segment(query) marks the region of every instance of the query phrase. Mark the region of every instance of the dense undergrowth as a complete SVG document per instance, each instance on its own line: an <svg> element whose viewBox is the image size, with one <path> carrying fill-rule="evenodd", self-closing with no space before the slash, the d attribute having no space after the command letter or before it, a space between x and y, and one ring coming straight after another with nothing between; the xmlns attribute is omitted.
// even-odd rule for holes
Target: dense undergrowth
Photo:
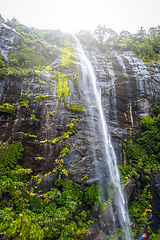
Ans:
<svg viewBox="0 0 160 240"><path fill-rule="evenodd" d="M59 173L59 177L52 188L47 192L42 192L39 187L42 179L38 176L32 176L35 182L34 187L29 186L28 180L31 179L32 170L30 169L25 169L16 163L21 159L22 159L23 147L20 142L6 143L1 142L0 147L0 168L1 172L0 193L0 234L5 235L9 239L85 239L85 233L90 223L93 223L95 219L93 219L87 216L90 211L96 203L97 209L97 199L99 199L99 187L94 185L85 189L85 192L83 187L69 180L63 166L63 160L59 161L56 171L53 168L53 172L57 172ZM45 175L46 178L52 174L51 172ZM86 211L83 209L89 209Z"/></svg>
<svg viewBox="0 0 160 240"><path fill-rule="evenodd" d="M143 58L141 59L145 61L155 60L155 61L159 60L160 48L160 31L159 27L150 28L147 34L143 28L141 28L136 34L132 34L127 31L123 31L119 34L118 34L111 29L99 24L95 30L94 34L93 35L88 31L80 31L77 35L81 42L86 45L89 49L97 47L103 52L110 50L110 52L115 45L120 50L132 51L136 53L137 57Z"/></svg>
<svg viewBox="0 0 160 240"><path fill-rule="evenodd" d="M159 60L160 46L160 30L157 30L157 28L155 28L147 34L146 35L145 31L140 31L136 34L133 35L128 32L123 32L118 36L108 40L104 46L105 49L108 45L108 44L112 46L117 45L119 45L120 46L122 50L131 50L136 53L136 55L140 58L145 61L155 60L155 61Z"/></svg>
<svg viewBox="0 0 160 240"><path fill-rule="evenodd" d="M146 116L141 120L140 124L141 132L141 136L135 140L131 135L129 139L124 140L123 148L124 148L126 155L126 163L123 167L119 166L121 173L121 179L123 184L127 183L131 177L135 178L139 181L141 173L145 174L145 185L143 189L138 190L135 198L135 202L133 202L129 210L130 216L135 222L136 226L133 230L135 237L140 229L147 227L150 234L150 239L159 239L160 237L159 233L153 233L149 226L149 222L147 222L147 213L152 211L152 207L150 202L152 198L150 191L150 187L149 182L150 174L160 172L160 163L159 165L160 157L159 153L160 151L160 136L159 132L160 124L159 125L160 119L160 96L156 102L153 106L154 112L154 116Z"/></svg>
<svg viewBox="0 0 160 240"><path fill-rule="evenodd" d="M8 43L15 49L10 53L9 62L6 64L2 55L0 55L0 77L10 76L16 78L23 80L26 77L32 77L37 75L36 70L43 70L45 66L50 65L59 54L57 47L63 47L66 37L60 30L46 31L40 31L36 29L27 27L15 19L5 21L4 19L0 17L0 22L2 22L13 28L17 31L18 35L18 39L12 43Z"/></svg>
<svg viewBox="0 0 160 240"><path fill-rule="evenodd" d="M98 219L98 213L100 209L100 201L103 195L103 191L102 187L94 185L86 187L77 184L68 179L68 172L65 168L63 158L70 150L70 144L64 141L69 137L76 133L76 123L80 119L73 119L67 126L67 131L63 132L62 136L53 140L53 144L56 144L58 140L64 143L58 157L55 161L55 167L49 172L44 175L46 179L56 174L57 178L52 188L48 191L41 190L42 179L39 174L37 175L32 175L32 170L23 168L18 164L19 160L23 161L23 152L24 150L22 144L19 142L6 143L0 142L0 224L0 235L4 235L8 239L36 239L70 239L74 240L79 239L86 239L85 234L90 224L97 220L89 213L92 211L97 211L96 215ZM37 136L28 135L32 138ZM41 160L39 157L37 161Z"/></svg>

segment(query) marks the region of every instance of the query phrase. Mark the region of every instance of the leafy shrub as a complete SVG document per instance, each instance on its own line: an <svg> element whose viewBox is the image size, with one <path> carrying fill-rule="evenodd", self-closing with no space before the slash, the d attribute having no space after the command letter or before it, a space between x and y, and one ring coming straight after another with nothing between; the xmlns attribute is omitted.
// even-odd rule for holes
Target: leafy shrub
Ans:
<svg viewBox="0 0 160 240"><path fill-rule="evenodd" d="M36 118L34 114L31 114L30 119L31 120L35 120Z"/></svg>
<svg viewBox="0 0 160 240"><path fill-rule="evenodd" d="M61 152L60 153L61 158L62 157L66 156L69 152L70 151L69 148L70 144L66 143L63 145L63 148Z"/></svg>
<svg viewBox="0 0 160 240"><path fill-rule="evenodd" d="M0 112L5 113L7 113L13 115L15 114L15 110L14 106L8 103L2 103L4 104L0 105Z"/></svg>
<svg viewBox="0 0 160 240"><path fill-rule="evenodd" d="M132 204L129 210L130 216L135 218L136 220L136 229L135 229L132 231L136 234L137 233L139 229L143 228L149 224L147 221L147 212L152 212L150 202L151 197L149 189L149 185L150 184L146 185L144 189L142 194L139 197L136 202L132 203Z"/></svg>
<svg viewBox="0 0 160 240"><path fill-rule="evenodd" d="M28 107L30 96L27 94L22 93L20 99L19 105L24 107Z"/></svg>
<svg viewBox="0 0 160 240"><path fill-rule="evenodd" d="M5 66L5 62L4 61L0 59L0 78L6 77L7 75L7 68Z"/></svg>
<svg viewBox="0 0 160 240"><path fill-rule="evenodd" d="M159 162L160 156L159 151L160 153L160 147L159 120L160 116L159 115L159 98L158 103L154 105L156 116L150 117L152 116L146 116L142 119L140 123L141 131L141 136L133 143L132 139L125 139L125 142L123 146L126 154L126 163L123 167L119 166L120 170L121 168L122 183L126 183L131 177L135 177L137 180L140 176L141 171L146 175L145 178L147 183L150 173L155 173L160 170L160 166ZM142 228L146 227L150 224L147 221L147 213L151 211L150 199L152 198L149 188L149 184L146 184L143 191L141 191L132 204L129 210L130 215L136 222L136 226L133 230L135 237L141 227ZM157 236L153 234L151 228L149 230L151 234L150 239L156 239Z"/></svg>
<svg viewBox="0 0 160 240"><path fill-rule="evenodd" d="M103 191L102 187L98 185L96 187L94 184L90 187L85 188L84 201L93 208L94 211L98 210L99 204L100 201L103 195Z"/></svg>
<svg viewBox="0 0 160 240"><path fill-rule="evenodd" d="M1 172L6 170L7 169L11 167L12 169L14 166L14 164L16 164L18 160L22 158L22 153L24 150L21 143L19 142L13 142L12 144L8 145L1 142L0 149L1 150L0 153L0 166Z"/></svg>

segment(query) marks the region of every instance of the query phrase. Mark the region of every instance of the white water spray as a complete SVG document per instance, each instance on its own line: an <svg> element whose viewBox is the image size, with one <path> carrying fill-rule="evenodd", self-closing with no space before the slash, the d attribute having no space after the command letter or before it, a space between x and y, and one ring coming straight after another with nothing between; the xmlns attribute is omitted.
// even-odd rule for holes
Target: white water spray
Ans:
<svg viewBox="0 0 160 240"><path fill-rule="evenodd" d="M118 215L119 222L123 229L127 240L130 240L131 238L129 231L129 221L128 210L126 209L126 205L124 197L122 191L120 181L119 171L118 169L116 156L112 145L110 136L106 122L104 116L102 108L101 99L101 95L99 87L97 85L96 74L95 76L94 70L90 62L86 56L78 39L74 36L76 42L75 47L75 53L77 57L78 64L81 66L83 86L83 92L89 112L92 118L92 128L97 124L96 121L97 121L96 117L95 112L98 113L99 119L98 117L99 127L99 134L101 134L103 142L104 154L105 160L109 170L111 182L113 183L116 191L115 203L117 206L118 211L117 215ZM114 215L113 218L114 220Z"/></svg>

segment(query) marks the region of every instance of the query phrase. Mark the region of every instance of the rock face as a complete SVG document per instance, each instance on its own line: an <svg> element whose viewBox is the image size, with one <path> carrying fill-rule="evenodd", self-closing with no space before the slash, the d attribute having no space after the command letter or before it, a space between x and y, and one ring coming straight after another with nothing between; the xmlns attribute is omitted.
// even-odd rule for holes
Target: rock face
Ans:
<svg viewBox="0 0 160 240"><path fill-rule="evenodd" d="M10 61L9 60L9 53L10 55L9 51L13 49L12 44L12 43L18 39L18 34L15 29L10 27L3 23L0 23L0 52L4 57L6 62Z"/></svg>
<svg viewBox="0 0 160 240"><path fill-rule="evenodd" d="M150 177L150 181L149 181L151 188L151 193L153 197L152 201L151 199L152 208L152 212L148 217L148 221L150 222L150 226L153 231L156 232L160 229L160 219L159 215L160 209L160 174L159 172L155 174L154 174Z"/></svg>
<svg viewBox="0 0 160 240"><path fill-rule="evenodd" d="M0 113L0 140L4 141L20 141L24 147L24 156L23 161L19 163L25 168L31 168L34 174L39 173L43 174L48 172L55 167L55 160L59 155L64 142L59 142L54 145L50 142L40 143L46 139L51 140L62 135L70 121L76 118L80 118L76 125L77 133L64 141L70 144L70 153L64 157L64 163L69 173L69 178L77 183L82 183L87 186L95 182L101 182L102 186L106 184L108 177L108 170L99 151L101 147L101 136L97 136L96 128L91 131L89 125L87 109L81 111L77 108L73 109L73 105L80 107L83 105L83 93L80 88L81 82L81 77L79 74L78 85L74 84L72 77L68 77L69 93L65 101L62 97L59 101L57 95L57 82L55 77L52 77L52 72L56 76L60 70L59 61L58 57L51 65L51 70L40 72L37 78L27 78L27 80L22 82L13 78L7 78L0 81L0 104L7 103L14 104L16 109L16 115L12 117L9 115ZM122 150L119 146L127 135L131 133L138 135L138 124L141 118L151 113L151 98L156 98L160 92L160 64L152 62L147 66L131 52L112 51L107 58L102 54L97 51L89 51L85 49L86 54L90 60L94 68L97 78L97 84L101 90L101 97L102 105L106 121L107 121L113 144L119 165L124 163L124 158ZM149 217L153 230L156 231L160 225L160 221L159 214L160 210L157 206L157 201L160 201L159 173L151 176L150 180L153 197L153 213ZM10 48L9 41L13 42L18 36L15 30L0 24L0 52L4 56L6 61L8 61ZM95 226L95 233L93 233L94 226L89 229L88 236L92 235L92 239L106 239L105 233L102 233L98 230L107 224L103 220ZM135 191L133 179L129 184L124 187L127 197L129 205L130 204ZM50 189L57 176L52 174L43 185L42 183L42 188ZM20 104L22 93L26 94L30 97L29 102L27 107ZM97 159L94 158L91 144L93 139L96 139L95 150ZM68 76L75 76L75 72L70 68L64 70ZM48 96L35 102L39 94ZM31 114L35 114L35 119L31 120ZM35 160L38 157L42 157L40 161ZM36 137L29 136L34 134Z"/></svg>

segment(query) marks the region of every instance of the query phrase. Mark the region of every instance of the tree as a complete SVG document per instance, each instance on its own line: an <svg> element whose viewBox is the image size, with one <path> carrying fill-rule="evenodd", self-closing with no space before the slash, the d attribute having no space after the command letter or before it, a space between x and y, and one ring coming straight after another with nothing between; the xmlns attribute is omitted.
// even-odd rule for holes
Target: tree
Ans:
<svg viewBox="0 0 160 240"><path fill-rule="evenodd" d="M102 44L104 40L108 40L109 41L113 38L117 36L117 33L113 30L110 28L106 28L106 26L104 25L99 24L96 29L94 33L95 38L99 41L101 50L102 48Z"/></svg>
<svg viewBox="0 0 160 240"><path fill-rule="evenodd" d="M117 36L117 33L113 30L111 28L107 28L106 31L106 36L104 36L108 39L106 40L111 39Z"/></svg>
<svg viewBox="0 0 160 240"><path fill-rule="evenodd" d="M76 35L82 44L89 44L93 39L93 37L90 31L84 30L82 30L77 33L79 34L76 34Z"/></svg>
<svg viewBox="0 0 160 240"><path fill-rule="evenodd" d="M106 26L104 25L99 24L95 30L93 35L95 36L95 37L99 42L102 47L102 44L104 40L107 30Z"/></svg>
<svg viewBox="0 0 160 240"><path fill-rule="evenodd" d="M120 32L120 36L125 39L125 38L129 38L131 35L129 31L126 31L124 30Z"/></svg>
<svg viewBox="0 0 160 240"><path fill-rule="evenodd" d="M137 34L139 38L141 38L145 36L146 34L146 30L144 29L145 28L141 26L141 27Z"/></svg>

